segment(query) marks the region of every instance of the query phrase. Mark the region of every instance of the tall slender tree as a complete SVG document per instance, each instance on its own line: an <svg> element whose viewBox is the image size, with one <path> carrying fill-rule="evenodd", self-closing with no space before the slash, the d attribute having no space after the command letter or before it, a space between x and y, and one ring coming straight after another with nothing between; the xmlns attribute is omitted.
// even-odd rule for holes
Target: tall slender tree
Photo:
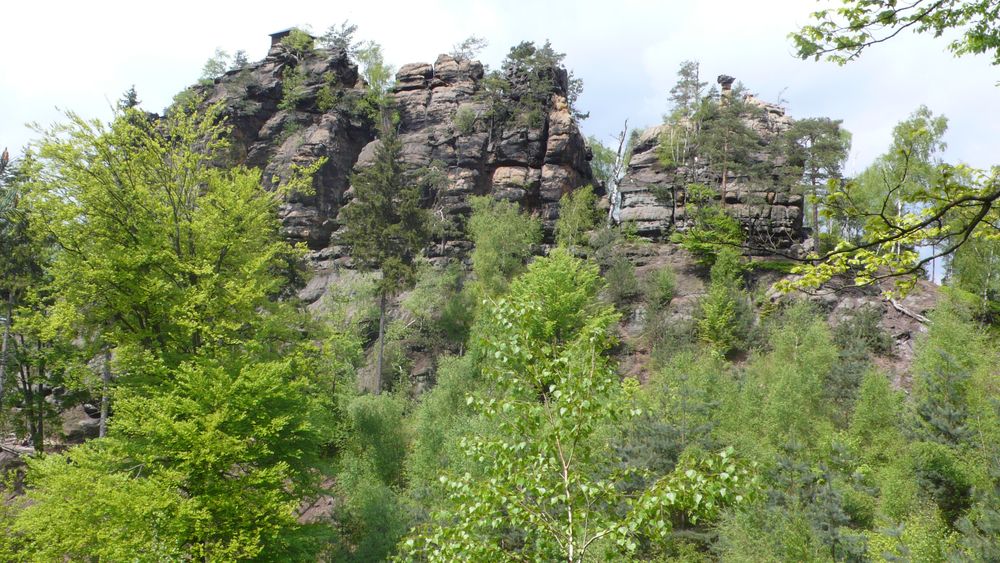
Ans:
<svg viewBox="0 0 1000 563"><path fill-rule="evenodd" d="M825 186L827 182L841 177L842 167L850 147L850 134L841 127L842 121L826 118L808 118L795 121L786 134L788 153L794 163L802 167L801 183L810 195L813 236L818 236L820 231L819 218L820 199L826 194Z"/></svg>
<svg viewBox="0 0 1000 563"><path fill-rule="evenodd" d="M354 198L341 212L341 220L344 225L344 240L351 248L351 254L362 269L382 272L377 287L379 310L378 347L374 389L377 394L381 390L383 364L387 300L414 283L417 272L417 260L431 237L431 225L429 212L421 206L425 182L420 171L407 173L401 160L402 146L397 134L391 127L384 127L372 165L355 173L352 178Z"/></svg>

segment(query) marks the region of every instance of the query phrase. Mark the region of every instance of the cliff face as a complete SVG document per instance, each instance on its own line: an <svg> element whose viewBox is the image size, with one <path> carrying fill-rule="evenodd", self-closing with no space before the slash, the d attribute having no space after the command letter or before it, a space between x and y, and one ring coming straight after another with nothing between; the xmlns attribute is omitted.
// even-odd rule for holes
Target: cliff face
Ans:
<svg viewBox="0 0 1000 563"><path fill-rule="evenodd" d="M314 251L326 247L335 225L334 218L349 184L349 175L361 151L376 136L370 121L353 109L353 102L362 95L363 87L356 67L342 51L319 50L302 56L277 43L264 60L243 69L229 72L209 86L198 87L207 97L206 103L222 103L232 129L233 157L236 162L263 169L263 186L268 189L289 179L293 165L307 166L324 156L327 160L314 179L315 194L293 194L281 208L281 221L287 237L296 242L304 242ZM288 80L302 80L295 89L297 101L290 103L284 93ZM325 89L331 96L326 105L317 100Z"/></svg>
<svg viewBox="0 0 1000 563"><path fill-rule="evenodd" d="M765 164L772 171L769 176L752 180L746 177L730 177L725 195L718 197L733 216L737 218L755 246L798 253L805 237L802 227L803 211L803 197L788 184L779 180L784 173L785 162L766 149L793 123L781 107L748 97L746 101L760 109L746 124L758 134L763 149L753 156L757 164ZM658 153L664 125L645 130L633 148L633 155L625 175L620 184L621 199L620 220L634 225L641 235L657 238L676 230L683 231L693 225L687 210L686 187L693 182L717 188L721 185L721 177L706 166L703 159L696 158L694 166L669 169L661 163Z"/></svg>
<svg viewBox="0 0 1000 563"><path fill-rule="evenodd" d="M547 233L552 234L561 195L594 181L589 162L590 154L567 101L568 81L565 69L551 68L554 78L547 111L538 120L497 123L488 117L489 105L482 99L484 72L482 63L441 55L434 64L418 63L404 65L399 71L393 94L400 117L398 128L406 164L413 167L437 166L448 179L432 199L435 214L447 223L448 238L428 247L428 256L460 256L472 248L463 231L471 196L488 194L519 203L524 210L540 217ZM292 194L281 208L281 222L289 240L307 243L316 276L301 295L310 302L320 298L334 271L349 264L347 249L337 244L338 212L350 199L350 172L370 165L377 143L374 123L357 109L365 87L357 68L341 50L318 49L298 54L279 43L273 46L264 60L225 74L211 84L194 87L196 92L207 97L206 103L221 103L233 130L233 160L263 169L264 189L288 180L294 165L309 165L324 156L327 160L314 179L315 194ZM295 91L294 101L289 103L288 89Z"/></svg>
<svg viewBox="0 0 1000 563"><path fill-rule="evenodd" d="M427 166L435 163L446 171L448 181L436 198L435 208L459 233L470 210L468 198L473 195L491 194L495 197L520 203L523 208L541 217L546 230L550 233L558 214L558 203L561 196L576 188L593 182L588 150L567 102L567 75L563 69L552 69L556 77L548 111L537 123L523 124L516 122L499 124L489 118L488 102L482 100L484 69L478 61L458 60L442 54L433 65L424 63L408 64L400 69L394 94L401 116L400 129L406 163L415 166ZM468 249L468 241L459 240L445 243L443 252Z"/></svg>

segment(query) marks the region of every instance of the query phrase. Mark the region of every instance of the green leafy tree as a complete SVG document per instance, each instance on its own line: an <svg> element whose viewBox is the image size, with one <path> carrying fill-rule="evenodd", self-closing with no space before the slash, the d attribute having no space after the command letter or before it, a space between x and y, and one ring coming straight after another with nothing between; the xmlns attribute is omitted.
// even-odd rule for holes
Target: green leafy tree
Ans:
<svg viewBox="0 0 1000 563"><path fill-rule="evenodd" d="M580 119L585 116L576 111L575 104L582 90L582 82L561 66L566 54L557 52L547 40L541 47L530 41L524 41L511 48L498 69L488 74L483 81L480 96L487 107L483 118L487 121L492 138L500 138L505 129L511 126L541 127L553 103L553 93L564 96L572 112Z"/></svg>
<svg viewBox="0 0 1000 563"><path fill-rule="evenodd" d="M537 218L531 217L521 212L517 204L506 201L499 201L487 196L470 199L473 211L467 226L474 248L471 257L478 290L484 297L494 297L504 293L510 280L522 271L532 252L532 247L542 241L541 225Z"/></svg>
<svg viewBox="0 0 1000 563"><path fill-rule="evenodd" d="M424 188L421 178L405 170L401 157L402 146L395 131L391 129L384 129L375 152L374 163L352 175L353 200L341 210L340 220L344 226L343 239L351 248L351 254L359 268L370 271L381 271L381 277L377 285L379 312L378 351L374 387L376 393L381 391L387 300L415 283L417 271L417 261L430 238L430 220L428 211L421 206Z"/></svg>
<svg viewBox="0 0 1000 563"><path fill-rule="evenodd" d="M207 60L203 66L202 70L202 74L199 80L200 83L210 85L216 79L223 75L226 71L229 65L230 55L224 50L220 48L216 48L214 55Z"/></svg>
<svg viewBox="0 0 1000 563"><path fill-rule="evenodd" d="M862 240L842 243L830 251L811 257L814 263L800 269L803 287L816 287L837 274L854 270L856 284L866 284L883 278L897 278L897 289L907 291L924 266L943 256L950 256L970 240L988 238L997 219L996 201L1000 199L1000 187L996 170L989 172L958 166L937 166L930 189L916 190L906 201L913 211L899 217L883 218L868 210L858 209L851 203L852 195L849 189L836 190L827 199L827 207L848 209L846 214L869 224ZM959 35L950 41L949 48L958 55L992 53L995 64L1000 61L1000 42L997 30L997 14L991 2L951 0L943 2L914 1L902 4L881 0L849 0L841 8L820 10L812 14L816 22L791 35L801 58L827 58L842 64L858 57L867 48L890 40L906 30L940 37L954 31ZM932 246L933 251L929 256L905 250L918 245ZM895 188L890 185L883 203L890 209Z"/></svg>
<svg viewBox="0 0 1000 563"><path fill-rule="evenodd" d="M311 340L321 336L289 303L277 300L287 282L280 273L294 268L295 253L280 237L276 209L287 188L303 188L303 177L271 193L260 189L260 172L215 167L229 131L218 120L218 105L199 113L191 106L156 122L125 112L106 125L69 114L69 122L44 132L36 153L39 172L31 177L25 199L42 220L29 222L41 238L57 242L45 288L54 298L39 323L41 335L68 334L86 358L104 349L118 378L105 377L103 394L114 392L115 408L106 437L30 463L26 501L14 525L30 542L29 554L38 560L97 558L110 560L163 559L221 560L316 557L322 531L297 522L298 504L317 493L319 456L332 439L331 380L320 370L320 353Z"/></svg>
<svg viewBox="0 0 1000 563"><path fill-rule="evenodd" d="M621 501L613 482L602 470L603 447L599 429L624 417L626 409L621 386L603 354L612 342L609 329L618 315L597 301L600 280L597 269L558 249L548 257L537 260L513 283L509 296L495 303L481 335L484 361L483 374L498 393L471 395L468 400L499 431L495 436L471 437L465 442L466 455L483 463L482 474L444 476L450 499L428 528L417 529L403 545L403 557L425 560L486 560L533 559L583 561L603 538L622 537L621 521L608 509Z"/></svg>
<svg viewBox="0 0 1000 563"><path fill-rule="evenodd" d="M658 149L661 163L672 169L691 166L694 157L703 119L706 115L703 111L706 83L700 80L700 64L695 61L683 61L677 73L677 81L671 89L669 98L671 106L670 112L664 116L664 130L661 136Z"/></svg>
<svg viewBox="0 0 1000 563"><path fill-rule="evenodd" d="M450 54L456 61L467 61L471 60L478 55L478 53L488 46L488 42L484 38L473 35L468 37L459 43L455 44Z"/></svg>
<svg viewBox="0 0 1000 563"><path fill-rule="evenodd" d="M325 48L340 50L352 58L356 57L360 44L354 41L354 36L358 28L357 24L351 24L348 20L344 20L342 23L333 25L318 39L319 43Z"/></svg>
<svg viewBox="0 0 1000 563"><path fill-rule="evenodd" d="M250 362L242 354L221 361L202 359L185 363L171 373L173 379L167 388L149 393L125 393L120 396L109 437L73 448L67 454L34 459L29 466L28 503L17 519L16 528L34 541L36 559L101 557L112 560L132 560L137 558L218 560L292 558L317 549L315 531L296 522L296 509L302 499L315 493L317 456L324 440L317 401L309 398L316 390L304 375L301 360ZM86 511L74 510L74 506L88 506Z"/></svg>
<svg viewBox="0 0 1000 563"><path fill-rule="evenodd" d="M393 106L394 99L390 92L394 79L394 68L385 62L381 45L373 41L368 41L358 47L355 55L361 69L361 74L366 86L365 93L360 105L361 110L380 126L380 131L388 131L396 119Z"/></svg>
<svg viewBox="0 0 1000 563"><path fill-rule="evenodd" d="M559 214L555 227L555 235L557 244L567 247L572 251L577 247L586 245L588 233L597 226L600 216L600 212L597 207L597 199L592 187L588 185L563 195L560 201Z"/></svg>
<svg viewBox="0 0 1000 563"><path fill-rule="evenodd" d="M686 189L686 201L685 208L693 224L682 231L674 232L671 236L671 241L677 243L695 255L696 259L703 264L710 265L714 263L721 250L727 248L742 248L746 237L738 220L724 210L719 201L714 199L714 189L701 184L689 184Z"/></svg>

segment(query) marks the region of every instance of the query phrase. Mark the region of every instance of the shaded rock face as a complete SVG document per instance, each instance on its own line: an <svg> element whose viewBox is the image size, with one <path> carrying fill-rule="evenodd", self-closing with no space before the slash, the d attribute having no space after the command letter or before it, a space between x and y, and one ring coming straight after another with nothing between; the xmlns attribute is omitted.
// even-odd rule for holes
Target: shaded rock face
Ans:
<svg viewBox="0 0 1000 563"><path fill-rule="evenodd" d="M288 180L295 166L308 166L320 158L327 158L313 180L314 194L293 193L281 207L280 217L285 235L292 241L306 243L311 250L317 251L326 247L335 224L333 220L349 185L349 175L362 149L376 137L371 121L353 109L353 102L363 94L363 86L356 67L342 51L319 49L304 55L297 55L280 44L273 46L264 60L239 70L230 71L209 86L199 87L209 103L222 103L232 131L232 157L236 162L261 169L264 188L270 189ZM301 75L302 83L295 91L299 93L295 104L281 103L292 74ZM325 104L318 101L324 89L329 96Z"/></svg>
<svg viewBox="0 0 1000 563"><path fill-rule="evenodd" d="M666 131L663 125L644 131L634 147L632 159L619 187L621 195L620 221L632 223L640 235L656 238L665 236L674 230L683 231L693 225L686 208L686 186L694 182L717 188L721 185L721 177L696 161L695 166L670 169L663 166L658 155L661 135ZM803 197L785 182L780 181L785 163L765 153L754 156L758 161L767 163L772 171L771 177L752 181L746 178L730 176L725 195L717 196L732 215L739 220L755 247L800 253L803 240ZM766 146L774 142L778 136L789 128L792 122L781 107L749 97L747 101L761 108L760 116L747 122L758 135ZM663 194L658 201L657 191Z"/></svg>
<svg viewBox="0 0 1000 563"><path fill-rule="evenodd" d="M452 232L464 232L464 221L471 210L469 196L490 194L494 197L520 203L525 211L540 216L546 233L551 233L558 214L559 198L578 187L593 183L589 152L566 99L566 72L558 68L548 111L537 124L523 124L516 121L501 126L488 119L488 107L481 97L484 68L478 61L458 60L442 54L434 64L419 63L405 65L399 70L394 94L400 116L399 128L404 158L409 166L438 166L446 173L447 181L434 197L434 211L452 225ZM445 241L431 250L431 254L457 254L469 249L466 240ZM366 148L357 166L366 165L366 155L375 153L373 148Z"/></svg>

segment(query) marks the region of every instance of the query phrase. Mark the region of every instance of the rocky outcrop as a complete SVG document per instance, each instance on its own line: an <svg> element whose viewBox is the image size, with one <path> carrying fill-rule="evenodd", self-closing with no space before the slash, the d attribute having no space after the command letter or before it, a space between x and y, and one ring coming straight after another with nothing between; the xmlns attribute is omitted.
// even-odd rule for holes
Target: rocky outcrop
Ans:
<svg viewBox="0 0 1000 563"><path fill-rule="evenodd" d="M400 117L398 126L405 164L412 168L432 166L440 169L446 179L430 199L436 216L444 220L446 237L427 249L430 256L463 256L472 248L463 230L472 195L486 195L518 202L526 212L540 216L547 234L552 234L561 195L593 181L588 149L567 101L568 77L565 69L551 68L554 84L543 116L533 120L514 118L500 123L490 115L490 104L483 99L484 67L480 62L441 55L434 64L417 63L401 66L392 94ZM358 106L366 85L346 53L336 49L314 49L308 52L296 52L277 41L264 60L230 72L208 84L196 86L194 92L206 98L206 103L221 103L232 130L232 160L263 170L262 186L268 190L289 180L296 165L306 166L323 157L327 160L313 179L314 193L292 193L281 207L280 218L287 238L308 245L315 275L300 295L311 303L320 297L338 269L350 265L349 250L338 244L338 210L350 200L350 173L370 164L377 144L375 126Z"/></svg>
<svg viewBox="0 0 1000 563"><path fill-rule="evenodd" d="M447 180L434 197L434 206L439 216L450 222L454 233L462 233L470 196L490 194L494 197L520 203L523 209L540 217L547 232L551 233L558 211L559 198L574 189L593 182L588 150L567 102L567 75L563 69L552 69L556 77L547 113L536 124L516 118L500 124L492 118L489 103L482 97L484 69L478 61L456 59L442 54L433 64L419 63L404 65L397 74L394 95L400 117L399 128L404 158L410 167L437 166L445 172ZM468 250L468 243L459 236L457 240L446 242L431 253L453 253ZM366 148L358 165L365 166L365 155L374 151Z"/></svg>
<svg viewBox="0 0 1000 563"><path fill-rule="evenodd" d="M210 85L195 87L207 98L206 103L221 103L232 129L232 158L237 162L261 169L264 188L270 189L287 181L293 173L293 166L309 166L321 158L327 159L314 178L314 193L293 193L281 207L280 216L286 236L291 240L306 243L314 252L326 248L335 225L334 218L349 185L349 175L362 149L376 137L371 121L356 110L356 101L363 94L363 85L356 67L341 50L316 49L308 53L296 53L279 43L272 46L265 59L242 69L230 71Z"/></svg>
<svg viewBox="0 0 1000 563"><path fill-rule="evenodd" d="M658 155L661 137L667 130L664 125L645 130L634 146L631 161L619 187L621 198L619 215L621 223L632 223L641 235L660 239L675 230L683 231L691 226L692 222L687 209L687 185L697 183L716 188L721 187L721 176L709 170L702 159L696 157L694 165L668 168L663 165ZM725 194L715 196L740 221L754 247L799 253L804 237L802 226L803 212L803 197L787 182L781 181L786 163L765 149L752 157L770 166L771 174L764 178L729 177ZM779 135L790 127L791 120L781 107L748 97L747 102L759 108L756 116L746 122L759 136L765 148L776 140Z"/></svg>

